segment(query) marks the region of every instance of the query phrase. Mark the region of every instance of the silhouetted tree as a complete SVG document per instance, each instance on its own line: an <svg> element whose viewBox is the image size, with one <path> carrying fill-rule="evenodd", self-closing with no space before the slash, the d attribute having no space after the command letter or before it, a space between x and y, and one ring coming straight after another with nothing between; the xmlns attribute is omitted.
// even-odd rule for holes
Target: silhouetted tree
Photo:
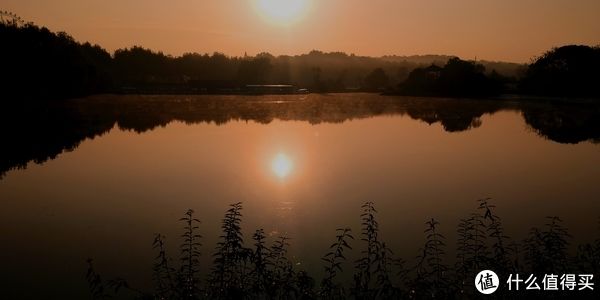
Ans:
<svg viewBox="0 0 600 300"><path fill-rule="evenodd" d="M437 82L440 76L442 68L434 64L433 64L425 68L418 68L409 73L408 77L403 83L399 85L399 92L401 93L413 95L436 95L439 91L438 83Z"/></svg>
<svg viewBox="0 0 600 300"><path fill-rule="evenodd" d="M382 68L376 68L370 73L365 77L365 88L369 90L380 90L384 89L388 86L389 82L389 78L385 72Z"/></svg>
<svg viewBox="0 0 600 300"><path fill-rule="evenodd" d="M269 54L263 54L255 58L242 60L239 66L238 73L238 81L248 84L266 84L273 67L271 63L272 56Z"/></svg>
<svg viewBox="0 0 600 300"><path fill-rule="evenodd" d="M110 86L110 55L103 49L88 43L82 44L78 43L70 36L64 32L53 33L44 27L40 28L30 23L26 23L13 14L2 12L0 23L0 39L2 43L0 50L0 63L2 67L0 74L4 95L13 101L19 99L40 100L70 98L106 91Z"/></svg>
<svg viewBox="0 0 600 300"><path fill-rule="evenodd" d="M596 97L600 96L600 47L592 47L580 45L570 45L557 48L547 52L530 64L520 85L521 92L538 95L568 97Z"/></svg>
<svg viewBox="0 0 600 300"><path fill-rule="evenodd" d="M498 75L490 76L485 76L485 66L476 63L462 60L455 57L449 60L443 68L433 65L426 68L418 68L412 71L407 78L398 88L398 92L402 94L414 95L435 96L472 97L488 96L498 94L502 91L503 83Z"/></svg>

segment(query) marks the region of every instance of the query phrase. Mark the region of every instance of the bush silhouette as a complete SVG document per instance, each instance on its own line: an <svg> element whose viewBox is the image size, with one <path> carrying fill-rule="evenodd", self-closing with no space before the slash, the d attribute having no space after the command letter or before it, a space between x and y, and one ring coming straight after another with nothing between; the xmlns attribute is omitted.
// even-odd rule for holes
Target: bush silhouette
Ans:
<svg viewBox="0 0 600 300"><path fill-rule="evenodd" d="M478 207L470 216L461 220L457 232L457 258L451 265L446 254L447 238L439 233L440 223L433 218L425 223L425 241L412 267L405 268L406 262L393 257L393 253L379 235L379 224L376 217L377 212L372 201L362 205L360 240L355 241L350 228L336 229L335 241L321 260L324 264L321 285L316 285L313 277L292 264L287 255L290 238L283 236L278 237L268 247L263 229L256 230L252 238L253 248L245 247L241 231L242 203L231 204L222 222L223 233L213 255L214 261L207 281L198 280L200 270L209 270L199 263L198 220L193 217L193 211L188 210L182 219L184 224L182 237L180 269L176 268L164 250L164 238L160 235L155 236L154 247L157 253L154 266L155 290L146 292L131 287L128 282L120 278L105 281L95 270L92 261L88 260L87 279L93 299L106 299L126 289L137 299L385 299L440 299L473 298L478 296L472 281L476 274L483 269L493 269L504 279L510 274L536 274L540 279L545 274L569 273L598 275L600 268L600 239L579 246L574 256L566 250L571 236L558 217L548 217L544 228L533 228L529 237L522 242L514 241L504 235L501 221L490 198L478 200ZM359 248L360 258L355 261L354 279L350 285L336 279L347 263L347 253ZM518 294L507 292L506 283L501 280L502 288L494 296L499 299L529 298L546 295L535 293ZM556 291L552 294L557 297L576 296L583 299L595 296L594 291L582 291ZM352 247L357 242L361 247Z"/></svg>

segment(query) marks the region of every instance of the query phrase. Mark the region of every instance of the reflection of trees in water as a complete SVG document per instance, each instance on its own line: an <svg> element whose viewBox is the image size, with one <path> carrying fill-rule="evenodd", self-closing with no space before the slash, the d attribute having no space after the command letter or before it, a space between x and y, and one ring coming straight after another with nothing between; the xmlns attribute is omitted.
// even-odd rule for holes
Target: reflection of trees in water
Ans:
<svg viewBox="0 0 600 300"><path fill-rule="evenodd" d="M502 102L485 100L468 100L464 99L460 100L452 99L433 99L420 103L415 103L407 108L407 113L411 118L423 121L429 124L440 122L445 131L450 132L456 132L463 131L479 127L482 123L480 118L484 114L492 114L503 109L510 109L511 107Z"/></svg>
<svg viewBox="0 0 600 300"><path fill-rule="evenodd" d="M173 121L181 121L188 124L205 123L225 124L230 121L253 121L266 125L275 119L305 121L311 124L328 123L341 123L346 121L384 115L404 115L431 124L440 122L445 131L455 132L480 127L482 115L508 109L521 111L527 124L541 136L560 143L575 143L588 140L600 141L600 106L592 104L553 105L537 103L521 103L488 100L394 97L384 97L360 94L334 94L328 95L244 96L101 96L32 107L15 107L4 109L1 113L1 130L5 146L1 148L0 174L15 168L23 168L30 162L41 163L49 159L54 159L60 152L74 150L83 140L104 134L116 125L121 129L140 133L168 124Z"/></svg>
<svg viewBox="0 0 600 300"><path fill-rule="evenodd" d="M588 105L587 106L571 105L556 105L552 106L529 108L522 111L523 116L527 124L536 131L539 135L556 142L563 143L577 143L588 140L591 140L596 143L600 141L600 107Z"/></svg>
<svg viewBox="0 0 600 300"><path fill-rule="evenodd" d="M42 163L49 159L53 159L64 151L71 151L77 148L82 141L108 131L115 123L100 114L89 113L82 113L73 108L54 105L47 106L25 107L12 108L3 110L0 114L0 132L3 139L3 147L0 147L0 155L2 159L0 163L0 179L5 171L17 168L25 168L29 162Z"/></svg>

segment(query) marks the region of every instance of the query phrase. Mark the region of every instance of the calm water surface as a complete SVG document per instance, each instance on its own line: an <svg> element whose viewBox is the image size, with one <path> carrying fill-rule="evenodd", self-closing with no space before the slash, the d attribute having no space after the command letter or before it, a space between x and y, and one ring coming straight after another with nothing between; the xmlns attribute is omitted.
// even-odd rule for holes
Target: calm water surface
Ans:
<svg viewBox="0 0 600 300"><path fill-rule="evenodd" d="M361 203L375 201L384 240L402 257L412 260L423 241L424 222L433 217L440 221L442 231L448 238L448 255L452 257L457 222L476 209L478 198L492 197L511 237L522 239L531 227L543 225L545 216L560 215L578 243L597 237L600 212L600 151L597 106L567 107L536 103L385 97L373 95L354 94L350 95L268 96L98 96L44 109L28 110L30 120L14 117L4 133L17 142L3 149L3 177L0 181L0 240L2 259L1 281L15 300L41 294L54 298L67 295L87 297L85 259L93 256L97 269L106 277L123 277L142 289L150 286L153 252L151 246L154 232L166 234L170 252L176 255L180 225L177 219L190 207L201 221L204 260L208 262L219 235L220 220L229 203L244 202L243 228L248 238L255 229L262 228L273 238L282 234L291 237L291 252L298 266L319 274L319 260L333 240L336 227L350 227L358 233Z"/></svg>

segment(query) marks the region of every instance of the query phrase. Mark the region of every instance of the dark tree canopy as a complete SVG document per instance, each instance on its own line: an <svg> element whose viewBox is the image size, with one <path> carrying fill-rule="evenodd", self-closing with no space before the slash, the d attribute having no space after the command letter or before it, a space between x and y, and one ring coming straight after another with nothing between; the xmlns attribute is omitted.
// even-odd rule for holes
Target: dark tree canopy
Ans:
<svg viewBox="0 0 600 300"><path fill-rule="evenodd" d="M600 96L600 47L593 47L577 45L570 45L559 47L547 52L529 65L526 74L521 83L521 89L524 93L548 96L571 97L596 97Z"/></svg>
<svg viewBox="0 0 600 300"><path fill-rule="evenodd" d="M385 71L381 68L376 68L365 77L365 87L370 90L380 90L385 88L388 87L390 81L388 76Z"/></svg>
<svg viewBox="0 0 600 300"><path fill-rule="evenodd" d="M2 43L0 50L0 60L3 70L0 74L0 81L4 87L3 92L9 99L30 98L46 98L51 99L76 97L102 91L110 86L110 66L111 56L103 49L96 45L76 43L67 33L52 33L46 28L41 28L29 23L25 23L16 18L6 20L7 13L3 13L3 20L0 24L0 39Z"/></svg>
<svg viewBox="0 0 600 300"><path fill-rule="evenodd" d="M465 61L455 57L449 60L444 67L434 65L424 68L417 68L410 73L406 81L399 85L399 93L411 95L442 96L465 97L475 97L495 95L502 91L501 83L491 76L485 75L485 66L473 62Z"/></svg>

